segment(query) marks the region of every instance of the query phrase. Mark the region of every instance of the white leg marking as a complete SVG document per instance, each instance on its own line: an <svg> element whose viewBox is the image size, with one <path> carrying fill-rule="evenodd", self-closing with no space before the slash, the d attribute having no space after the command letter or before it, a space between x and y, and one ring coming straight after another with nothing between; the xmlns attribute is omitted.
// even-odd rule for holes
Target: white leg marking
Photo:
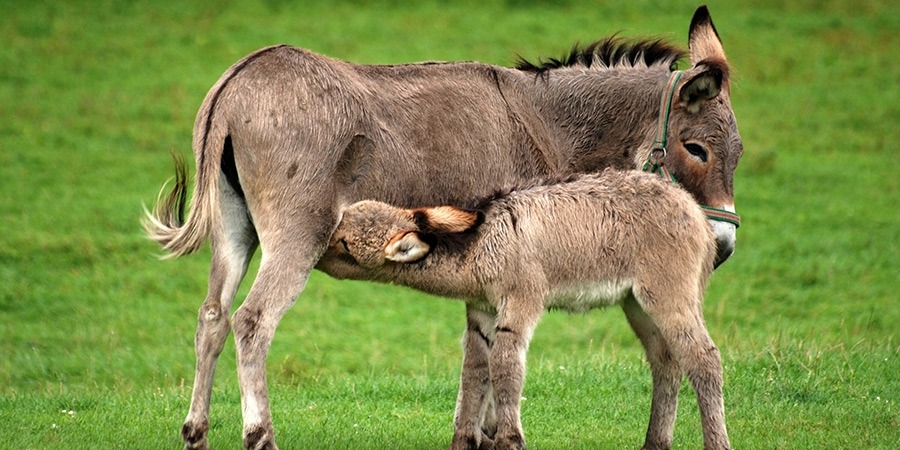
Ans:
<svg viewBox="0 0 900 450"><path fill-rule="evenodd" d="M261 424L261 418L257 401L253 395L248 393L244 397L243 411L244 425L246 429L249 426Z"/></svg>

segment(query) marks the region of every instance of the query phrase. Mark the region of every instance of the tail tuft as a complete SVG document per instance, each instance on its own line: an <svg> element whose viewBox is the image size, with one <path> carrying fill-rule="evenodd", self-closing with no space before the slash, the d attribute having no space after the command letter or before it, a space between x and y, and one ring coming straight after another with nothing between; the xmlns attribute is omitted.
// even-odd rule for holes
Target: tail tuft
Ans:
<svg viewBox="0 0 900 450"><path fill-rule="evenodd" d="M167 253L161 257L165 259L186 255L193 252L199 248L206 236L206 229L199 230L185 223L188 184L187 177L187 165L182 155L173 151L172 155L175 167L175 179L173 187L167 195L163 194L169 182L163 186L157 199L155 208L152 212L144 205L144 216L141 221L148 238L160 244Z"/></svg>

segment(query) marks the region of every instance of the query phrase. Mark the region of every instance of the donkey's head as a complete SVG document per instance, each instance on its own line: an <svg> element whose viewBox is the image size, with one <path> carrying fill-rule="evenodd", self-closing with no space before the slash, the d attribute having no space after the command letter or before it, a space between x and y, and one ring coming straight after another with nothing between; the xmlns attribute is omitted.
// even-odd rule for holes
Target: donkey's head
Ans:
<svg viewBox="0 0 900 450"><path fill-rule="evenodd" d="M689 40L691 67L678 76L673 74L662 96L660 115L660 136L666 136L656 141L655 147L665 147L665 151L651 150L664 164L674 177L702 205L720 210L709 215L718 246L716 262L717 267L735 251L736 216L725 222L720 218L734 212L733 175L743 151L743 147L730 102L730 88L729 67L722 45L705 5L696 11L690 27ZM670 107L666 105L666 99L671 99Z"/></svg>
<svg viewBox="0 0 900 450"><path fill-rule="evenodd" d="M332 249L348 253L359 265L369 269L380 267L387 261L406 263L419 261L429 254L432 248L433 237L438 234L462 233L478 225L483 219L482 213L445 206L411 209L398 208L381 202L366 200L349 205L343 212L342 219L332 237L331 244Z"/></svg>

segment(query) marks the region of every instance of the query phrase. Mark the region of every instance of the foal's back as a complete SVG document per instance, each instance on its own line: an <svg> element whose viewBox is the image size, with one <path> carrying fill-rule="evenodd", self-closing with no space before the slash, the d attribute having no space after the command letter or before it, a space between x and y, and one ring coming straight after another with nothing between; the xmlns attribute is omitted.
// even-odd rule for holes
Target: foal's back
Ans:
<svg viewBox="0 0 900 450"><path fill-rule="evenodd" d="M482 248L505 248L506 257L498 265L505 264L509 271L540 270L552 292L565 297L567 289L578 295L593 290L609 290L608 301L613 302L618 292L628 290L636 279L651 277L679 277L705 281L711 271L715 253L714 236L700 207L685 190L656 176L636 171L607 170L599 174L582 175L563 182L516 190L489 203L486 212L490 226L485 232ZM517 245L508 244L514 234Z"/></svg>

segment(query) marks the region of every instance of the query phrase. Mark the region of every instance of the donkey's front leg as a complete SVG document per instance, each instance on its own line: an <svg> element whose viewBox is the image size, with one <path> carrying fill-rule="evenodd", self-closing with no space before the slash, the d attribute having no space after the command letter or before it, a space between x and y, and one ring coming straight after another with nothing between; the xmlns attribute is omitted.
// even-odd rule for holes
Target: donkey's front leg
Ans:
<svg viewBox="0 0 900 450"><path fill-rule="evenodd" d="M497 450L524 450L525 442L520 417L520 403L525 375L525 362L527 349L534 330L543 311L540 299L516 298L499 302L503 306L498 315L498 320L495 330L496 337L490 355L490 377L493 387L497 418L497 431L494 442Z"/></svg>
<svg viewBox="0 0 900 450"><path fill-rule="evenodd" d="M482 430L487 407L492 405L489 364L490 351L494 340L494 329L496 322L496 314L488 313L467 305L467 327L463 340L463 349L464 355L454 424L455 430L450 450L493 449L493 429L490 435L485 435ZM495 426L492 422L487 426Z"/></svg>

